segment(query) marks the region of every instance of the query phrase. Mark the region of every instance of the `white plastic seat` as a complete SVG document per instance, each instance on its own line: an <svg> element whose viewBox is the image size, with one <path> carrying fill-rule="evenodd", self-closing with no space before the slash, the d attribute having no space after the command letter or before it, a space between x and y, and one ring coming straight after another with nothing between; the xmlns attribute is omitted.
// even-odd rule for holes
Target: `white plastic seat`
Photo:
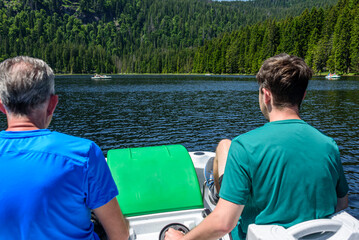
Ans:
<svg viewBox="0 0 359 240"><path fill-rule="evenodd" d="M259 225L253 224L249 225L247 235L247 240L325 240L359 240L359 221L346 212L342 211L336 214L335 214L329 219L319 219L303 222L286 229L284 227L276 225Z"/></svg>

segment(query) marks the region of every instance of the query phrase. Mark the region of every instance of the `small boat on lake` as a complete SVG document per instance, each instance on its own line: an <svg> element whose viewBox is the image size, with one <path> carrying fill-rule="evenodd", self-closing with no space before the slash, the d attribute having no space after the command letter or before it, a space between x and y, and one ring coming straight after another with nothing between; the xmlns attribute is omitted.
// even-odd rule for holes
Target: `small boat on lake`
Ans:
<svg viewBox="0 0 359 240"><path fill-rule="evenodd" d="M91 77L91 79L96 80L100 80L109 79L113 78L111 77L113 76L103 75L96 74L96 75Z"/></svg>
<svg viewBox="0 0 359 240"><path fill-rule="evenodd" d="M326 77L328 79L338 79L341 77L335 73L333 74L329 73Z"/></svg>
<svg viewBox="0 0 359 240"><path fill-rule="evenodd" d="M166 145L162 146L108 150L107 161L120 194L117 198L123 213L130 222L130 240L163 240L165 233L170 227L181 231L185 233L197 226L216 207L209 196L209 190L206 186L208 173L215 154L214 152L189 152L181 145ZM248 229L247 240L255 240L264 239L268 240L323 239L339 240L354 239L359 239L359 221L343 210L328 219L320 219L304 222L293 226L287 229L277 225L259 225L251 224ZM226 234L220 240L232 240L232 234Z"/></svg>

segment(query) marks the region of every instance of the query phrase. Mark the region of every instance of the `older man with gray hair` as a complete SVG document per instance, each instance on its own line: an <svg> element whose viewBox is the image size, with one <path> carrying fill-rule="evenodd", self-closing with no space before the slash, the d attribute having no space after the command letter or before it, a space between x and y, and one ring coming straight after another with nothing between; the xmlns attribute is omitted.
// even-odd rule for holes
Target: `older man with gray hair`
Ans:
<svg viewBox="0 0 359 240"><path fill-rule="evenodd" d="M100 239L94 232L91 216L92 209L102 224L109 239L128 239L128 224L123 215L116 199L118 192L104 157L99 147L91 141L48 130L58 99L54 89L54 72L43 60L21 56L5 60L0 65L0 109L7 117L8 128L0 133L0 239L7 239L27 240L36 239Z"/></svg>

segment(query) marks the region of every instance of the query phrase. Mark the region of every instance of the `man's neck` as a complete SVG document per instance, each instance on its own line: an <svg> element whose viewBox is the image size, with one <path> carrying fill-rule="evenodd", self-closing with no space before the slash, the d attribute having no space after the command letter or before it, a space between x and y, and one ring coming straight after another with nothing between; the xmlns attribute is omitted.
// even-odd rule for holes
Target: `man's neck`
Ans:
<svg viewBox="0 0 359 240"><path fill-rule="evenodd" d="M47 124L46 117L44 117L44 113L38 112L33 112L33 114L25 115L17 115L7 114L7 117L8 127L5 131L27 131L34 130L43 129L47 127Z"/></svg>
<svg viewBox="0 0 359 240"><path fill-rule="evenodd" d="M269 115L269 121L271 122L283 120L296 119L300 119L298 107L286 107L281 109L275 108L273 108L271 112L267 115Z"/></svg>
<svg viewBox="0 0 359 240"><path fill-rule="evenodd" d="M35 124L28 119L26 118L14 118L9 121L8 122L8 127L6 131L23 131L36 130L41 129L35 125L37 124Z"/></svg>

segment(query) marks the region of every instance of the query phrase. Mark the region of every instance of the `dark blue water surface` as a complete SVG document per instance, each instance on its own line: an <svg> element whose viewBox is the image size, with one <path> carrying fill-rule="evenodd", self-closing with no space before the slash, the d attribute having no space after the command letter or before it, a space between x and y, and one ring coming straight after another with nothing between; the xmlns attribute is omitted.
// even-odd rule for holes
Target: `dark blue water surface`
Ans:
<svg viewBox="0 0 359 240"><path fill-rule="evenodd" d="M50 129L90 139L96 142L106 154L109 149L150 146L166 144L182 144L190 151L200 150L213 151L221 138L232 138L262 125L266 122L260 111L258 104L258 86L254 76L223 76L131 75L116 75L110 80L94 81L88 76L57 76L56 81L56 86L59 102ZM359 150L359 78L351 77L344 77L336 81L329 81L316 76L310 83L307 95L302 107L302 118L309 123L337 141L339 146L346 176L350 186L350 213L359 219L359 170L358 166ZM6 128L6 121L2 115L1 127Z"/></svg>

